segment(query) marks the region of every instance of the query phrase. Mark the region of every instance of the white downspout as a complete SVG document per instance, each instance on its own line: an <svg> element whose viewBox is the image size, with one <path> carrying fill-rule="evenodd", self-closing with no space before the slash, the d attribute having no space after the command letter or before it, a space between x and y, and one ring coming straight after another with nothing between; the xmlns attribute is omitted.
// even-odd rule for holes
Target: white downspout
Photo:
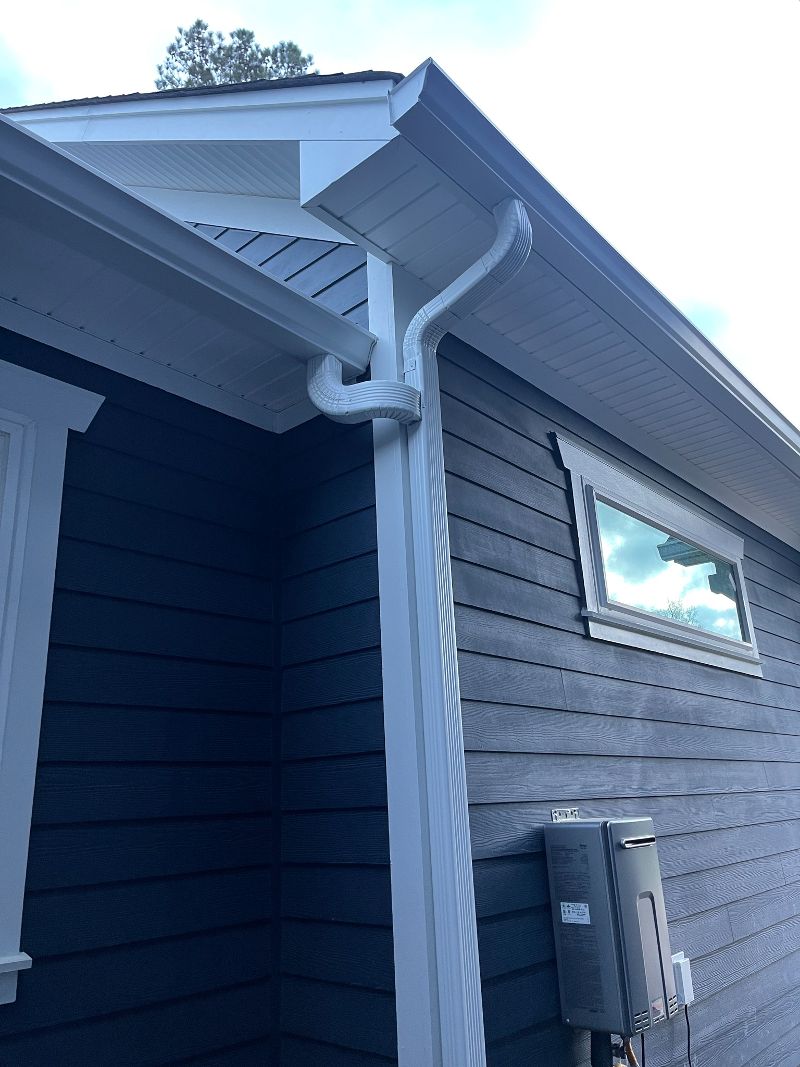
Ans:
<svg viewBox="0 0 800 1067"><path fill-rule="evenodd" d="M483 304L494 291L517 274L527 261L532 245L532 229L525 206L519 199L507 199L495 208L494 212L497 228L495 241L486 253L439 294L421 308L408 327L404 341L404 356L406 363L406 381L414 369L411 365L419 358L434 357L441 337L445 335L448 317L463 318Z"/></svg>
<svg viewBox="0 0 800 1067"><path fill-rule="evenodd" d="M388 418L406 424L418 422L421 417L421 391L407 380L413 375L415 359L434 354L450 317L463 318L485 301L495 289L514 276L524 264L530 252L532 238L529 218L521 200L507 199L494 210L497 227L497 235L492 247L441 293L422 307L412 321L405 335L404 346L406 382L373 380L349 385L342 384L343 364L333 353L312 357L307 366L307 392L314 406L336 422L355 423L377 418Z"/></svg>
<svg viewBox="0 0 800 1067"><path fill-rule="evenodd" d="M509 198L494 210L498 233L492 246L477 262L414 315L403 339L403 382L388 380L342 385L342 365L333 355L319 357L308 366L309 396L320 410L345 422L387 417L409 424L406 431L386 424L376 426L376 476L382 633L395 635L392 647L383 647L384 677L393 679L384 699L393 716L387 741L387 780L395 939L407 934L395 962L402 958L397 976L399 1061L405 1067L485 1067L485 1048L460 699L436 351L442 337L454 322L470 313L524 266L533 244L530 222L523 202ZM399 362L397 346L383 357L384 376ZM394 856L409 856L408 870L396 868ZM413 1005L423 1019L406 1010Z"/></svg>
<svg viewBox="0 0 800 1067"><path fill-rule="evenodd" d="M424 789L431 885L429 903L432 918L441 1047L437 1062L447 1067L484 1067L486 1061L462 723L454 603L450 557L442 429L436 351L440 340L455 319L465 317L524 266L532 248L532 232L527 210L520 200L508 199L494 210L498 233L492 246L476 263L416 313L406 332L403 346L405 381L421 392L423 419L408 430L409 508L412 528L416 629L420 700L419 720L423 737Z"/></svg>

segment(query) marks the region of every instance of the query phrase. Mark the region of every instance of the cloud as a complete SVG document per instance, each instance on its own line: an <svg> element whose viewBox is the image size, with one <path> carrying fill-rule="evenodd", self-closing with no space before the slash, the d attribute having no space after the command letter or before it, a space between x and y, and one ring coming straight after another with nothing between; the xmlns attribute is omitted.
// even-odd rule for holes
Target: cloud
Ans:
<svg viewBox="0 0 800 1067"><path fill-rule="evenodd" d="M600 232L688 317L699 314L700 329L710 326L702 310L713 307L720 316L710 325L717 346L790 417L800 424L800 343L794 320L799 278L795 251L800 241L800 157L794 132L799 91L800 4L783 0L754 4L746 0L606 0L566 0L548 5L529 42L527 63L497 84L487 84L477 102L502 125L532 161Z"/></svg>
<svg viewBox="0 0 800 1067"><path fill-rule="evenodd" d="M17 56L12 52L7 43L0 39L0 107L11 106L25 99L30 91L30 76L24 69Z"/></svg>

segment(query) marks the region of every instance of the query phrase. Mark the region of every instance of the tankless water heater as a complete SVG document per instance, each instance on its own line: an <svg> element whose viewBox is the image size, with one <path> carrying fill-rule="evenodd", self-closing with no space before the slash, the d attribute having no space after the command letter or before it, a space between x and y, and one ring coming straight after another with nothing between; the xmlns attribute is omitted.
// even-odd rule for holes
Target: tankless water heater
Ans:
<svg viewBox="0 0 800 1067"><path fill-rule="evenodd" d="M567 821L544 826L563 1020L570 1026L629 1036L638 1033L675 1014L678 1009L654 828L650 818Z"/></svg>

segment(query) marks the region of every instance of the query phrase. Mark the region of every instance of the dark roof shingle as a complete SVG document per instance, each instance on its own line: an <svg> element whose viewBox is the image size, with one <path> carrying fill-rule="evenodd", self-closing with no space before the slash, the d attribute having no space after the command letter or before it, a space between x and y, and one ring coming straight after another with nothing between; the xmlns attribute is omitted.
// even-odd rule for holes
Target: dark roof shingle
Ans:
<svg viewBox="0 0 800 1067"><path fill-rule="evenodd" d="M56 108L103 103L130 102L166 97L196 96L258 90L270 90L305 86L391 80L396 83L402 80L403 75L393 72L367 70L354 73L340 73L325 75L313 74L283 79L261 80L249 82L193 88L185 88L105 96L92 97L0 108L0 113L10 114L45 108Z"/></svg>

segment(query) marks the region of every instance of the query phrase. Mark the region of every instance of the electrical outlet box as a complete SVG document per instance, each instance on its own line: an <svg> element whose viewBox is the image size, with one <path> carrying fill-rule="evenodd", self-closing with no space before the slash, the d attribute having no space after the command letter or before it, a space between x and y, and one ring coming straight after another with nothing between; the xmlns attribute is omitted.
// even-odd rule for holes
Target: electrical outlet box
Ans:
<svg viewBox="0 0 800 1067"><path fill-rule="evenodd" d="M632 1036L677 1013L678 1006L653 823L649 818L567 821L544 825L563 1020L573 1027Z"/></svg>
<svg viewBox="0 0 800 1067"><path fill-rule="evenodd" d="M672 955L673 969L675 984L679 1005L690 1005L694 1000L693 983L691 973L691 962L682 951Z"/></svg>

